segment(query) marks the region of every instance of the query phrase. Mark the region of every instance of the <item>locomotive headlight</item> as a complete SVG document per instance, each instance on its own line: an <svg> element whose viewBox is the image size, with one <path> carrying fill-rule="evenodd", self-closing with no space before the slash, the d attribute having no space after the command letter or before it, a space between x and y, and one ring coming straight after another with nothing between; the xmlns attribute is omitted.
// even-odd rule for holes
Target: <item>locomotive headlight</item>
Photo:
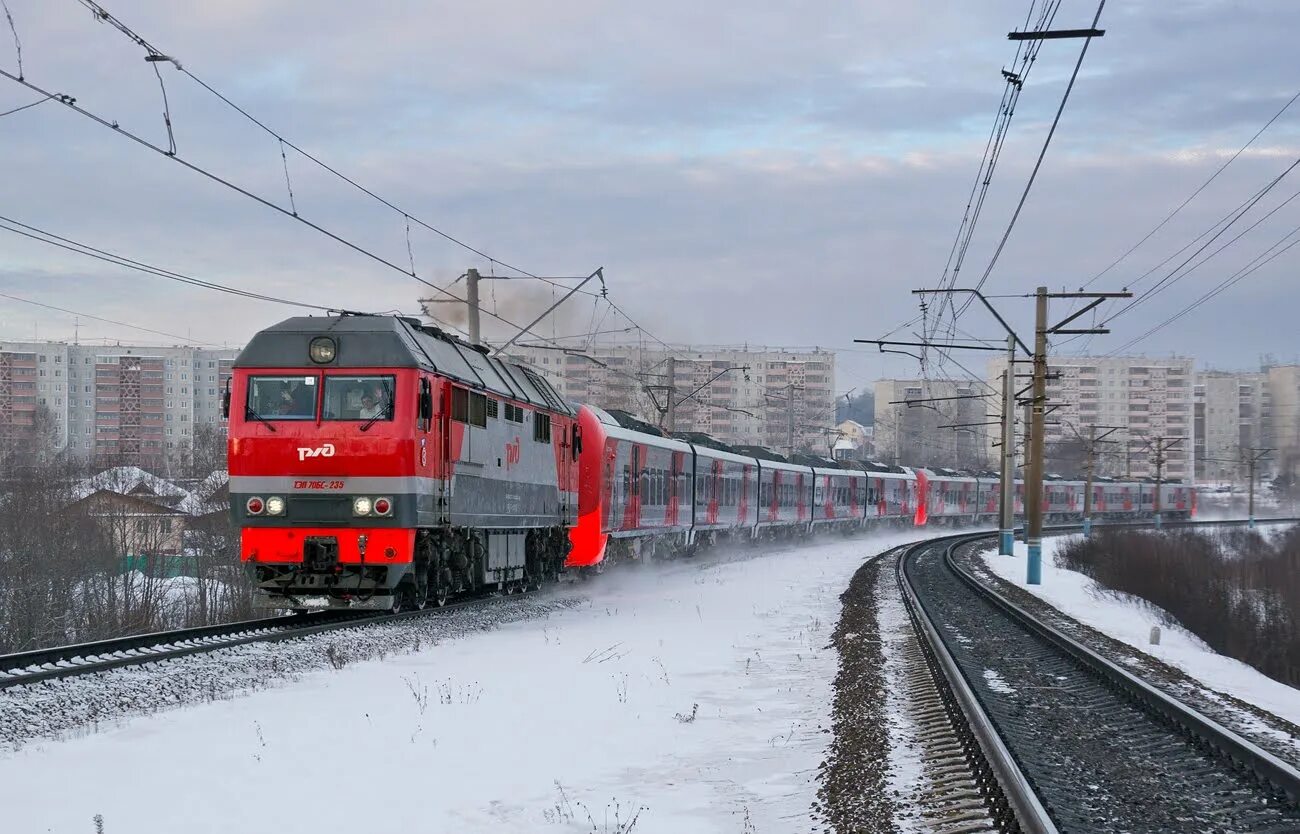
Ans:
<svg viewBox="0 0 1300 834"><path fill-rule="evenodd" d="M259 497L249 497L246 502L246 510L249 515L261 515L265 507L263 500Z"/></svg>
<svg viewBox="0 0 1300 834"><path fill-rule="evenodd" d="M284 514L285 510L285 498L278 496L271 496L266 499L265 506L266 514L272 516L280 516Z"/></svg>
<svg viewBox="0 0 1300 834"><path fill-rule="evenodd" d="M318 364L327 364L333 361L336 356L336 346L335 342L332 338L323 336L314 338L309 342L309 355L312 361Z"/></svg>
<svg viewBox="0 0 1300 834"><path fill-rule="evenodd" d="M356 497L353 502L353 513L357 516L366 516L370 514L372 509L372 502L370 498L366 497Z"/></svg>

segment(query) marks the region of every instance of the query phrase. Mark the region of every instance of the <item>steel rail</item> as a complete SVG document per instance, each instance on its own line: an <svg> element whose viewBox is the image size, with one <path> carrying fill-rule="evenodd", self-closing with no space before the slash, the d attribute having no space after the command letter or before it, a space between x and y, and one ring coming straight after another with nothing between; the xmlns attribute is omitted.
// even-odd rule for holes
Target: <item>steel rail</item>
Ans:
<svg viewBox="0 0 1300 834"><path fill-rule="evenodd" d="M983 540L996 541L997 531L940 536L905 548L897 564L897 577L908 611L926 648L943 674L943 683L951 692L1001 789L1002 797L1015 814L1018 831L1055 833L1058 829L1030 781L1015 760L1014 755L931 618L908 574L907 564L922 553L943 547L944 563L963 584L1058 651L1080 663L1087 670L1200 744L1206 745L1296 802L1300 802L1300 771L1245 738L1162 691L1016 605L956 563L953 555L957 548ZM1165 522L1164 526L1184 528L1236 526L1247 523L1243 520ZM1057 535L1080 531L1080 525L1056 525L1047 531ZM1150 522L1126 522L1106 526L1135 529L1154 528ZM1256 523L1292 523L1300 519L1288 518L1256 519ZM995 806L999 798L989 797Z"/></svg>
<svg viewBox="0 0 1300 834"><path fill-rule="evenodd" d="M944 545L946 541L963 542L973 538L968 534L958 534L921 542L906 549L897 562L897 578L909 614L922 638L923 647L938 665L944 677L936 683L948 689L957 703L1001 791L1001 797L985 795L995 809L994 815L1001 822L1015 822L1011 829L1033 834L1057 834L1058 829L1029 781L1000 735L990 716L986 713L925 609L906 575L906 565L911 558L923 551ZM1009 821L997 806L1004 804L1014 819ZM997 537L995 533L980 535L974 538Z"/></svg>
<svg viewBox="0 0 1300 834"><path fill-rule="evenodd" d="M984 536L953 542L946 549L944 560L948 567L970 587L1018 623L1075 659L1104 680L1128 694L1152 712L1169 720L1184 732L1200 740L1285 793L1294 801L1300 802L1300 771L1242 736L1157 688L1051 625L1045 623L985 584L955 562L953 553L957 546ZM1202 522L1207 526L1222 526L1223 522Z"/></svg>
<svg viewBox="0 0 1300 834"><path fill-rule="evenodd" d="M146 664L258 642L278 642L321 632L365 625L381 624L442 613L488 603L495 596L481 596L454 602L444 606L393 614L361 611L316 612L250 620L227 624L159 632L0 656L0 690L47 680L85 675L123 667ZM519 597L535 592L523 592Z"/></svg>

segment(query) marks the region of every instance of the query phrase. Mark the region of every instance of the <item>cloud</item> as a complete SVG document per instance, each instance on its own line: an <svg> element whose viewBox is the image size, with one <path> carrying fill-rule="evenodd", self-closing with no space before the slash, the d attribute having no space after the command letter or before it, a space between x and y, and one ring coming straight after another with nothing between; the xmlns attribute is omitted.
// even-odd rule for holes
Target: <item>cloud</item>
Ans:
<svg viewBox="0 0 1300 834"><path fill-rule="evenodd" d="M854 387L878 373L912 373L905 361L856 351L851 339L880 335L916 313L912 288L936 284L943 271L1001 95L1000 70L1014 54L1005 32L1023 26L1024 2L779 5L732 11L678 0L634 7L585 0L544 5L518 0L463 4L384 0L361 7L341 0L173 3L144 0L115 11L149 40L304 147L431 224L511 263L546 274L583 274L603 265L613 299L659 336L674 341L819 345L841 349L841 388ZM1291 96L1290 35L1300 23L1300 7L1279 3L1131 3L1108 10L1030 200L987 287L998 295L1080 284L1097 274L1164 217ZM414 311L428 287L51 104L1 119L0 213L167 268L279 296L354 309ZM237 343L293 310L207 293L6 237L0 267L3 291L217 342ZM88 17L29 0L9 0L21 33L27 76L158 142L165 140L158 83L137 47ZM490 264L416 225L408 254L405 221L289 150L290 182L299 214L438 284ZM1287 255L1143 345L1154 351L1194 350L1216 365L1246 365L1276 345L1300 299ZM279 145L169 67L161 66L180 152L276 205L290 206ZM1047 43L1027 84L961 282L978 280L1028 175L1077 53L1077 43ZM1300 111L1284 118L1178 217L1097 285L1131 283L1279 172L1300 142ZM1099 347L1118 345L1220 280L1298 221L1292 206L1156 300ZM0 338L71 329L68 317L0 300ZM503 281L492 288L501 315L526 321L551 302L550 289ZM592 299L579 296L543 332L580 332L591 321ZM962 328L996 338L997 325L972 309ZM1027 327L1029 304L1002 298L1009 317ZM0 84L0 112L32 98ZM1066 8L1059 25L1085 25L1084 10Z"/></svg>

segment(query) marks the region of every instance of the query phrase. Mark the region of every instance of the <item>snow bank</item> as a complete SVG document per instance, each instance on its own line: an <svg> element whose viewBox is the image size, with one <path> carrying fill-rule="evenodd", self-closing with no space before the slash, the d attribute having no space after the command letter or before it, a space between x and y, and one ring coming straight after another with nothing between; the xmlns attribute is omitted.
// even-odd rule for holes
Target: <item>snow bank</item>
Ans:
<svg viewBox="0 0 1300 834"><path fill-rule="evenodd" d="M981 554L986 565L998 576L1033 594L1068 615L1102 633L1177 668L1214 690L1236 697L1293 723L1300 724L1300 691L1267 677L1248 665L1215 652L1196 636L1175 623L1166 611L1142 599L1111 591L1081 573L1056 567L1055 554L1069 538L1057 537L1044 540L1042 585L1033 586L1025 584L1025 544L1016 542L1016 557L1002 557L993 549ZM1149 645L1151 627L1161 628L1160 645Z"/></svg>
<svg viewBox="0 0 1300 834"><path fill-rule="evenodd" d="M825 749L836 657L827 644L840 609L839 596L863 558L919 536L914 533L828 542L771 555L628 567L576 588L586 605L447 642L418 652L306 675L292 686L164 713L92 736L32 746L0 759L0 784L6 785L5 819L17 830L89 832L98 813L107 832L353 832L372 829L459 832L616 831L639 811L634 832L807 831L819 764Z"/></svg>

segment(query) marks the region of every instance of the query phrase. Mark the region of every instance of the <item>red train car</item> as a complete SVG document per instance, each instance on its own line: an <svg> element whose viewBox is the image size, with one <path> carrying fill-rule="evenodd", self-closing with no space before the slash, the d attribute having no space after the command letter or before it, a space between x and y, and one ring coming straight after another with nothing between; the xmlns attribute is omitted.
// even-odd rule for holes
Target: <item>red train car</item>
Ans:
<svg viewBox="0 0 1300 834"><path fill-rule="evenodd" d="M240 554L257 583L261 606L298 609L348 607L400 609L444 602L451 594L484 586L513 589L558 575L567 549L566 531L576 512L579 431L573 414L550 385L529 369L489 357L485 351L411 319L377 316L295 317L258 333L237 359L228 394L231 513L241 532Z"/></svg>

